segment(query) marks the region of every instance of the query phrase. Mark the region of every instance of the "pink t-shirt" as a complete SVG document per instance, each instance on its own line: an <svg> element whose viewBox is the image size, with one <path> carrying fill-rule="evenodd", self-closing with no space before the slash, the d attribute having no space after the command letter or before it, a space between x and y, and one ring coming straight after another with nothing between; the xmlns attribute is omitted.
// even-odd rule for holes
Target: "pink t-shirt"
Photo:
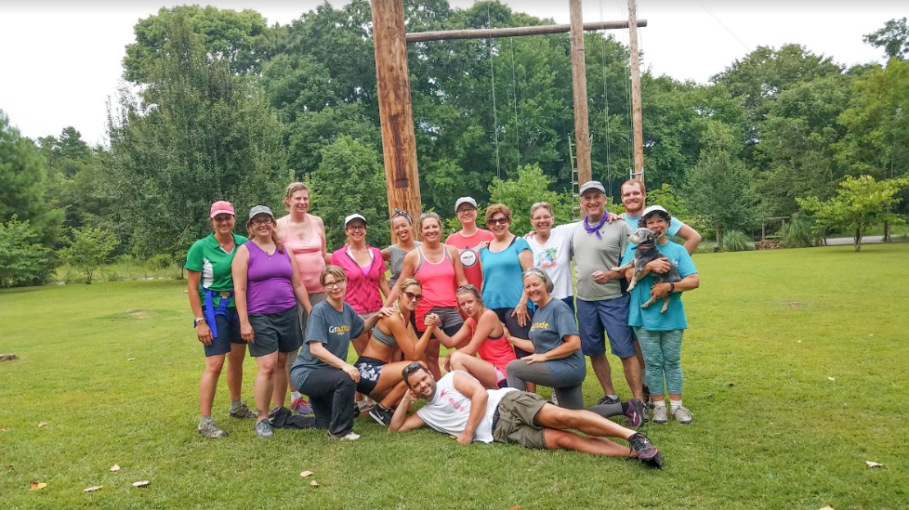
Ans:
<svg viewBox="0 0 909 510"><path fill-rule="evenodd" d="M310 237L306 239L301 239L290 233L289 222L289 216L276 220L283 225L285 236L281 241L288 250L293 254L301 280L309 294L319 293L325 291L320 282L321 273L325 266L324 257L324 232L308 214L310 228Z"/></svg>
<svg viewBox="0 0 909 510"><path fill-rule="evenodd" d="M361 267L354 259L346 246L332 253L331 264L336 265L344 269L347 279L347 289L345 297L345 301L352 306L358 314L369 314L379 311L383 304L380 293L379 281L386 271L384 261L380 250L371 246L367 246L372 256L372 263L366 267Z"/></svg>
<svg viewBox="0 0 909 510"><path fill-rule="evenodd" d="M467 281L478 289L482 289L482 285L483 279L479 255L479 251L475 248L481 243L486 242L490 242L495 238L493 233L484 229L479 229L473 236L465 237L459 232L452 234L446 239L445 244L454 245L459 251L461 261Z"/></svg>

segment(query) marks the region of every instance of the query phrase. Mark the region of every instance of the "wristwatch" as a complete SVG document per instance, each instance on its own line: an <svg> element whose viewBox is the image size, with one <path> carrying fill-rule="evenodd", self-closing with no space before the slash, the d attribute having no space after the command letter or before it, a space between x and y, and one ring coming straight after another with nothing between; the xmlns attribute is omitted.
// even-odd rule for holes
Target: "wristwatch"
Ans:
<svg viewBox="0 0 909 510"><path fill-rule="evenodd" d="M196 328L198 324L198 323L206 321L204 317L196 317L193 322L193 327Z"/></svg>

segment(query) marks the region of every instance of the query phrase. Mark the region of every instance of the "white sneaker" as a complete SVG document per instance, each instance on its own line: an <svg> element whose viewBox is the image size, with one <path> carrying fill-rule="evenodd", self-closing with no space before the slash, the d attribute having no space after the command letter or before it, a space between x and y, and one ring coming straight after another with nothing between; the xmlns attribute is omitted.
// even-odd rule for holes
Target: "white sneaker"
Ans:
<svg viewBox="0 0 909 510"><path fill-rule="evenodd" d="M688 409L680 406L672 409L671 413L674 419L681 424L690 424L694 421L692 415Z"/></svg>
<svg viewBox="0 0 909 510"><path fill-rule="evenodd" d="M666 424L668 421L668 417L667 408L664 404L663 406L654 406L653 409L652 422L656 424Z"/></svg>
<svg viewBox="0 0 909 510"><path fill-rule="evenodd" d="M361 436L355 433L351 432L344 436L334 436L330 434L328 439L333 441L336 440L340 440L353 441L358 440Z"/></svg>

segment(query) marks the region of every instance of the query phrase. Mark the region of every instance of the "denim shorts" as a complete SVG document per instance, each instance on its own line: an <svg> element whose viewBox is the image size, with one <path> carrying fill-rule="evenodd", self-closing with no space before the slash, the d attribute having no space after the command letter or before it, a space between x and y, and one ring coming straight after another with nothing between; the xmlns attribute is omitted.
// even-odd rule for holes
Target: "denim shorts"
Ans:
<svg viewBox="0 0 909 510"><path fill-rule="evenodd" d="M632 330L628 323L630 296L626 294L620 297L606 300L590 301L577 300L577 316L583 354L589 356L604 355L606 351L605 346L605 336L608 335L612 354L623 359L633 356L637 353L634 348Z"/></svg>

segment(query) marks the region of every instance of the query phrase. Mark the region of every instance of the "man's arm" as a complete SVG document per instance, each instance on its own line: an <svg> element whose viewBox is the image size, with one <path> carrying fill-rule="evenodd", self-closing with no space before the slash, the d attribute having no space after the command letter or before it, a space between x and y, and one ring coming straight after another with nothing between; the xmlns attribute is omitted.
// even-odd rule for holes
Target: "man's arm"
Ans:
<svg viewBox="0 0 909 510"><path fill-rule="evenodd" d="M684 239L684 247L689 254L689 255L693 255L702 239L701 235L695 230L689 226L683 224L675 236Z"/></svg>
<svg viewBox="0 0 909 510"><path fill-rule="evenodd" d="M488 394L486 390L475 378L463 373L455 373L454 378L454 386L456 390L471 399L471 410L464 431L458 436L457 441L461 444L469 444L473 442L473 438L477 427L485 414L488 398Z"/></svg>
<svg viewBox="0 0 909 510"><path fill-rule="evenodd" d="M415 413L410 416L406 416L410 406L416 399L412 391L408 390L402 398L392 417L388 427L389 432L404 432L421 428L425 426L425 422Z"/></svg>

